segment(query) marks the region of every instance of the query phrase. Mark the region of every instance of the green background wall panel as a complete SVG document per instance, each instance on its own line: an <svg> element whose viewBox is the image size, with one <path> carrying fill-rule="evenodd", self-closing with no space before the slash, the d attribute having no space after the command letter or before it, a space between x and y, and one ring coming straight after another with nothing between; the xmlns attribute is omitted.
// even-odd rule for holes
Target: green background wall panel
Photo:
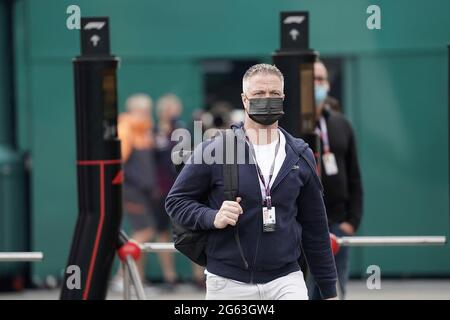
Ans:
<svg viewBox="0 0 450 320"><path fill-rule="evenodd" d="M365 235L448 235L449 226L448 203L448 162L447 127L448 111L445 101L445 60L445 50L440 54L433 55L421 54L373 56L359 58L359 86L360 122L358 126L358 143L365 188L365 215L362 228ZM450 259L448 246L437 248L404 248L364 248L365 260L373 260L382 262L384 272L399 273L412 269L425 273L428 265L432 273L446 274L450 268ZM426 257L433 253L440 259L430 260Z"/></svg>
<svg viewBox="0 0 450 320"><path fill-rule="evenodd" d="M348 0L344 1L326 0L286 0L282 1L262 0L241 0L218 1L201 0L189 1L168 0L163 3L159 1L133 0L125 2L120 0L74 1L63 0L29 0L31 16L29 22L35 35L32 40L32 56L36 58L57 57L62 55L71 56L78 47L78 36L75 30L70 31L65 28L67 15L66 8L72 4L79 4L83 16L96 15L106 15L111 16L113 48L121 48L121 54L126 55L155 56L197 56L206 53L213 55L234 54L251 55L256 53L265 55L278 47L278 12L282 10L309 10L311 17L311 43L313 47L324 52L352 53L362 51L412 49L434 49L441 46L449 38L442 28L450 29L450 22L447 16L450 9L450 2L445 0L415 1L402 0L390 1ZM373 3L381 6L382 30L372 31L366 28L366 8Z"/></svg>
<svg viewBox="0 0 450 320"><path fill-rule="evenodd" d="M311 17L310 34L311 46L323 55L344 58L344 108L355 128L366 196L361 235L449 235L448 170L447 45L450 41L449 0L418 1L307 0L301 1L238 0L222 1L99 1L19 0L15 6L16 25L16 92L20 145L23 150L31 150L33 158L32 191L33 249L46 251L47 259L42 263L33 265L36 274L58 273L65 265L77 213L76 188L73 81L71 59L79 53L79 31L66 29L67 5L78 4L84 16L110 15L112 52L122 58L119 75L119 99L121 111L126 97L135 92L146 92L156 98L167 92L179 93L185 105L184 117L187 121L192 110L203 105L203 78L200 62L203 58L220 57L234 59L241 57L259 57L270 62L270 53L279 47L278 12L282 10L309 10ZM363 274L369 264L379 264L384 272L395 275L450 275L450 245L433 248L354 248L352 256L352 274ZM382 30L373 31L366 29L366 7L371 4L381 5Z"/></svg>
<svg viewBox="0 0 450 320"><path fill-rule="evenodd" d="M76 192L75 135L73 88L71 73L71 63L69 59L66 63L34 64L31 71L31 75L33 126L32 141L33 139L32 158L33 173L32 180L33 228L33 249L45 251L45 263L32 264L38 273L59 273L63 269L68 257L71 239L75 224L77 212Z"/></svg>

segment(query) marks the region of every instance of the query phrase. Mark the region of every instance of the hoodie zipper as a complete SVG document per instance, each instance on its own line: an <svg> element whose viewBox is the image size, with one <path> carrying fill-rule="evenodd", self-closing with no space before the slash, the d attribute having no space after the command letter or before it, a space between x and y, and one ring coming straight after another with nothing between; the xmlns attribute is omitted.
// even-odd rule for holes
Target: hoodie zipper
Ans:
<svg viewBox="0 0 450 320"><path fill-rule="evenodd" d="M240 242L239 233L238 224L239 226L238 222L235 227L235 238L238 248L240 254L244 264L245 269L247 270L249 269L249 265L245 257L241 243Z"/></svg>
<svg viewBox="0 0 450 320"><path fill-rule="evenodd" d="M262 225L261 224L262 222L261 217L258 213L257 226L257 239L255 253L252 265L250 268L250 283L253 283L254 275L254 270L258 253L259 246L260 242ZM260 197L262 206L264 206L264 200L260 190L258 190ZM257 176L258 182L258 188L259 186L259 179L258 175L256 171L256 165L255 167L255 171Z"/></svg>
<svg viewBox="0 0 450 320"><path fill-rule="evenodd" d="M257 240L255 254L253 261L252 267L250 269L250 283L253 283L254 274L254 270L256 262L259 246L261 235L261 228L260 223L257 223L258 230L257 235L258 233ZM262 219L257 219L260 220Z"/></svg>

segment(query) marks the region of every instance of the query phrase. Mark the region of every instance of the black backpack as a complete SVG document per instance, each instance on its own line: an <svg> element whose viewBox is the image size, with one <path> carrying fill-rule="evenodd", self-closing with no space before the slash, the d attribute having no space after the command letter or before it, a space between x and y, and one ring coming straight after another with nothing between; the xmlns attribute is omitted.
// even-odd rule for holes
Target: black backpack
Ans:
<svg viewBox="0 0 450 320"><path fill-rule="evenodd" d="M208 230L190 230L179 224L173 223L173 235L175 248L195 263L201 266L206 266L207 260L205 251L210 231ZM229 129L218 132L223 142L223 156L225 161L226 155L226 145L232 143L234 147L234 160L232 164L228 164L224 161L222 166L223 170L224 192L225 200L235 201L238 194L238 183L237 150L237 140L233 130ZM238 222L234 228L234 235L243 261L246 268L248 268L248 264L244 256L239 237ZM177 172L181 171L182 166L177 166ZM218 135L214 138L217 139Z"/></svg>

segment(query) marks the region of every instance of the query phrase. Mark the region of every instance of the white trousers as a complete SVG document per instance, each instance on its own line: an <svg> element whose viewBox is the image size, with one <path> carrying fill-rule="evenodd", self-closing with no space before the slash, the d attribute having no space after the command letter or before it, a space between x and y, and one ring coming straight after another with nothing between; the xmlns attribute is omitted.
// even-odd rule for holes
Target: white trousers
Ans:
<svg viewBox="0 0 450 320"><path fill-rule="evenodd" d="M206 296L206 300L308 300L308 294L302 271L297 271L276 279L270 282L262 284L253 284L245 283L225 278L208 272L207 275L206 285L207 289Z"/></svg>

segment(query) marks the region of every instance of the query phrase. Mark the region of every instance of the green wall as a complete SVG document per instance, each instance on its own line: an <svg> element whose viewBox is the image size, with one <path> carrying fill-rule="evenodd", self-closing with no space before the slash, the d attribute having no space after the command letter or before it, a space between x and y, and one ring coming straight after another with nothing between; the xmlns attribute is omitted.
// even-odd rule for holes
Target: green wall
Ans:
<svg viewBox="0 0 450 320"><path fill-rule="evenodd" d="M7 7L5 3L0 2L0 145L10 145L12 142L11 111L10 99L11 95L9 91L9 80L10 70L8 64L7 34L8 30L7 25Z"/></svg>
<svg viewBox="0 0 450 320"><path fill-rule="evenodd" d="M9 45L10 32L9 21L10 7L4 2L0 2L0 251L27 251L27 240L26 233L27 227L26 218L24 186L24 176L23 155L15 149L15 134L13 121L14 117L13 100L14 94L11 90L12 86L12 78L11 53ZM22 276L25 272L25 267L24 263L0 263L0 280L3 286L8 286L8 282L15 276Z"/></svg>
<svg viewBox="0 0 450 320"><path fill-rule="evenodd" d="M75 159L74 104L71 59L79 53L79 31L66 29L66 6L78 3L84 16L105 15L110 17L112 52L122 58L119 74L119 97L122 109L124 99L131 93L144 91L156 98L166 92L176 92L184 100L186 120L193 108L202 107L203 87L200 59L216 57L237 59L251 57L267 60L278 46L278 12L282 10L309 10L311 18L310 33L311 47L326 55L344 58L345 109L355 128L365 189L365 210L360 235L449 235L448 168L447 45L450 41L449 0L418 1L308 0L299 1L247 0L210 1L206 0L127 1L99 0L95 1L17 0L15 4L16 92L18 119L18 140L22 150L31 150L33 162L32 186L33 248L46 252L45 262L34 264L34 272L39 275L59 274L65 266L77 213ZM450 246L441 247L361 248L353 249L352 274L363 274L369 264L379 264L383 275L450 275ZM382 12L382 30L366 29L366 7L371 4L380 4Z"/></svg>

